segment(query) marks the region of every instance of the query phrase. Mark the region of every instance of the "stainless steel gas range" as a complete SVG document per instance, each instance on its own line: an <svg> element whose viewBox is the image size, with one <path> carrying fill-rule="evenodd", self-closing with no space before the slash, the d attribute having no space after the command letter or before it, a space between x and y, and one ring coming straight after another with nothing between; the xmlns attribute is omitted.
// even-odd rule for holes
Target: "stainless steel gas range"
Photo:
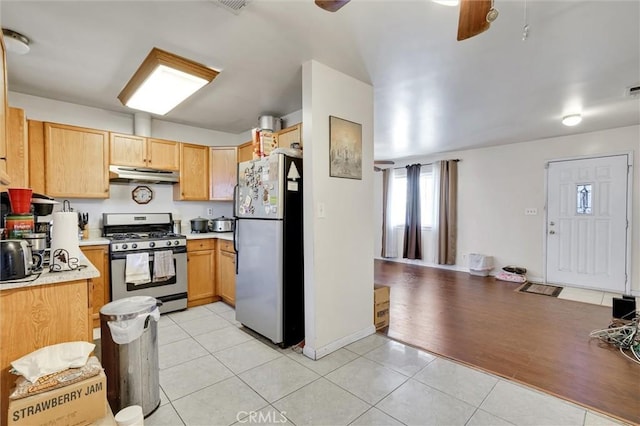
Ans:
<svg viewBox="0 0 640 426"><path fill-rule="evenodd" d="M163 302L159 312L164 313L186 309L187 305L187 269L186 236L172 232L172 213L103 213L103 236L110 239L110 259L111 299L115 300L138 295L151 296Z"/></svg>

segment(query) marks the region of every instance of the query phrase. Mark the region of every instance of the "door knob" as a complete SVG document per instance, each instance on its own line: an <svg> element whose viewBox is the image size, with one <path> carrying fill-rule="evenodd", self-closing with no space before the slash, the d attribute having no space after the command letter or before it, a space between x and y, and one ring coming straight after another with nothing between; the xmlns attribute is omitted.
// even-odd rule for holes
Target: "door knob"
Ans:
<svg viewBox="0 0 640 426"><path fill-rule="evenodd" d="M552 235L556 233L554 232L556 231L552 230L548 233L551 234L552 234Z"/></svg>
<svg viewBox="0 0 640 426"><path fill-rule="evenodd" d="M556 223L552 221L551 223L550 221L550 226L554 226L555 224Z"/></svg>

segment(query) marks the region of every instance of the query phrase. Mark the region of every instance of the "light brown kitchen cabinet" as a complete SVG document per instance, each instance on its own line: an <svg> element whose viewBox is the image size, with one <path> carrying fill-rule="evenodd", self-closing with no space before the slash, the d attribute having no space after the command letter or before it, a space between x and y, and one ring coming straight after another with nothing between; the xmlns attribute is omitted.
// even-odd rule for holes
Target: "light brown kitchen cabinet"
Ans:
<svg viewBox="0 0 640 426"><path fill-rule="evenodd" d="M234 147L210 147L210 172L211 176L210 189L210 199L216 201L226 201L233 200L234 189L237 181L237 149Z"/></svg>
<svg viewBox="0 0 640 426"><path fill-rule="evenodd" d="M6 160L6 171L9 177L11 183L10 187L30 187L29 182L29 168L28 149L27 126L24 110L17 108L9 108L7 112L7 122L6 135L7 139ZM0 190L6 190L1 185Z"/></svg>
<svg viewBox="0 0 640 426"><path fill-rule="evenodd" d="M174 200L193 201L208 201L210 196L209 189L209 146L180 143L180 180L178 184L173 185L174 195Z"/></svg>
<svg viewBox="0 0 640 426"><path fill-rule="evenodd" d="M187 240L187 256L188 298L187 305L191 307L211 303L220 299L216 294L216 275L215 271L216 259L216 239Z"/></svg>
<svg viewBox="0 0 640 426"><path fill-rule="evenodd" d="M300 123L281 130L276 133L277 144L279 148L290 148L290 145L295 142L300 143L300 146L302 146L302 124Z"/></svg>
<svg viewBox="0 0 640 426"><path fill-rule="evenodd" d="M180 147L178 142L160 139L150 138L139 136L111 133L110 136L110 164L124 166L150 168L175 171L179 170Z"/></svg>
<svg viewBox="0 0 640 426"><path fill-rule="evenodd" d="M219 240L218 251L218 293L221 297L223 301L235 307L235 295L236 273L235 263L236 261L236 255L233 246L233 242L224 240Z"/></svg>
<svg viewBox="0 0 640 426"><path fill-rule="evenodd" d="M8 107L7 100L7 89L6 66L5 47L2 35L0 35L0 116L0 184L8 185L10 182L10 178L7 171L7 111Z"/></svg>
<svg viewBox="0 0 640 426"><path fill-rule="evenodd" d="M92 314L93 328L100 327L100 309L106 304L110 302L110 297L109 252L108 245L100 245L98 246L85 246L80 248L86 258L97 268L101 276L90 279L90 284L92 287L93 304Z"/></svg>
<svg viewBox="0 0 640 426"><path fill-rule="evenodd" d="M237 159L238 163L249 161L253 159L253 144L251 140L247 142L242 144L238 146L237 151Z"/></svg>
<svg viewBox="0 0 640 426"><path fill-rule="evenodd" d="M108 174L109 150L109 132L95 129L84 128L54 123L44 123L45 158L45 180L46 194L53 197L88 198L109 198L109 178Z"/></svg>
<svg viewBox="0 0 640 426"><path fill-rule="evenodd" d="M29 161L29 180L32 190L37 193L45 194L45 177L44 166L45 162L44 141L44 123L41 121L27 119L28 135L28 143L29 151L28 155Z"/></svg>
<svg viewBox="0 0 640 426"><path fill-rule="evenodd" d="M147 167L147 154L146 152L147 138L138 136L110 133L110 164L115 165L135 167Z"/></svg>

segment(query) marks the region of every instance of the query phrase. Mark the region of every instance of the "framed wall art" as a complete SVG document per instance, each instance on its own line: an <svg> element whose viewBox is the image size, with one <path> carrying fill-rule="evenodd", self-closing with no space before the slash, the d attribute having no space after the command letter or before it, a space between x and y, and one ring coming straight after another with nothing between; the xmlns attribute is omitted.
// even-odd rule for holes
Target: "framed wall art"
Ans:
<svg viewBox="0 0 640 426"><path fill-rule="evenodd" d="M357 123L342 119L334 116L330 116L330 142L329 146L330 162L330 176L335 177L362 180L362 125Z"/></svg>

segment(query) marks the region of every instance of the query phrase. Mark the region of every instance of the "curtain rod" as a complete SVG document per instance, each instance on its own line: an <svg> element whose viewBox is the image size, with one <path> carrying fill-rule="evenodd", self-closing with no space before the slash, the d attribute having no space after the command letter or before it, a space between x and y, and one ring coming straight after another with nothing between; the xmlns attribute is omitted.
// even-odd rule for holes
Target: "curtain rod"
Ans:
<svg viewBox="0 0 640 426"><path fill-rule="evenodd" d="M403 169L407 167L408 166L401 166L403 167L398 167L392 168L395 170ZM459 159L454 159L450 160L446 160L449 161L460 162L463 160ZM419 165L424 166L429 165L433 165L433 163L422 163Z"/></svg>

